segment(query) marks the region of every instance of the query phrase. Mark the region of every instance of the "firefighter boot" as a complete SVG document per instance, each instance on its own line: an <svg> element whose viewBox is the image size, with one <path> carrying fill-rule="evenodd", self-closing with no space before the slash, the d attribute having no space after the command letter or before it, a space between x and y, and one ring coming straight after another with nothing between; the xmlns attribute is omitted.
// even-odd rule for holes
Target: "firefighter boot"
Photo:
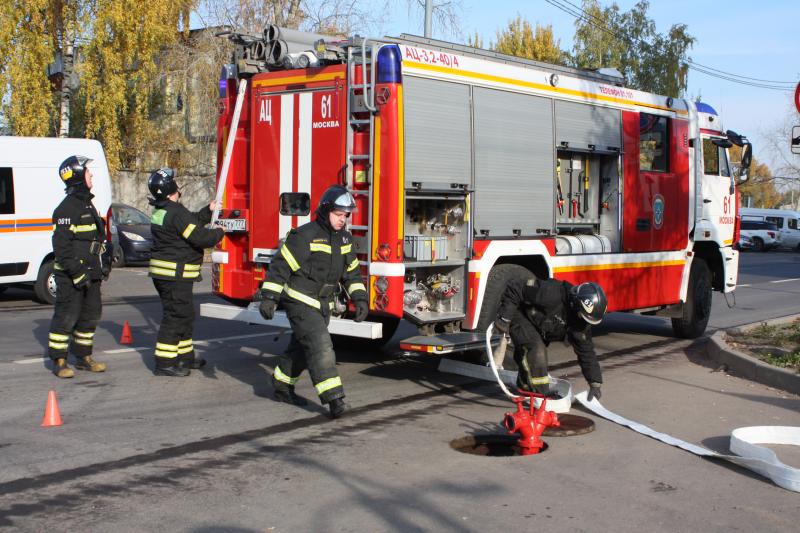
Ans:
<svg viewBox="0 0 800 533"><path fill-rule="evenodd" d="M194 355L185 356L181 355L183 356L179 356L179 365L187 369L200 369L205 366L207 361L201 357L197 357Z"/></svg>
<svg viewBox="0 0 800 533"><path fill-rule="evenodd" d="M63 379L70 378L74 377L74 371L67 366L67 362L66 358L59 358L54 361L53 373L58 377Z"/></svg>
<svg viewBox="0 0 800 533"><path fill-rule="evenodd" d="M288 385L277 380L273 376L272 381L274 392L274 399L279 402L292 404L298 406L304 406L308 404L308 401L295 393L294 386Z"/></svg>
<svg viewBox="0 0 800 533"><path fill-rule="evenodd" d="M170 359L157 357L155 368L153 373L157 376L178 377L185 377L190 375L190 370L180 365L176 359Z"/></svg>
<svg viewBox="0 0 800 533"><path fill-rule="evenodd" d="M82 370L87 370L93 372L104 372L106 369L106 364L93 360L92 356L87 356L82 358L78 358L78 360L75 365L75 368Z"/></svg>
<svg viewBox="0 0 800 533"><path fill-rule="evenodd" d="M328 405L330 412L330 418L335 419L340 418L349 407L344 401L343 397L339 397L341 398L336 398L330 401Z"/></svg>

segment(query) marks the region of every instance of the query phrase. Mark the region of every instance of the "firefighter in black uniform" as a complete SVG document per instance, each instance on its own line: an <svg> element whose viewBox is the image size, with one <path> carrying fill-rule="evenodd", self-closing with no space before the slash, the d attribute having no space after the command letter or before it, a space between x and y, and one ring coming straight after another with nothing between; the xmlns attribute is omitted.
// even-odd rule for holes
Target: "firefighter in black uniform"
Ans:
<svg viewBox="0 0 800 533"><path fill-rule="evenodd" d="M566 338L573 347L584 377L589 385L588 400L601 397L602 374L591 336L591 326L601 322L607 308L607 300L603 290L597 283L589 282L574 286L567 282L550 279L541 280L515 278L508 283L501 300L495 328L503 333L509 333L515 348L514 357L518 367L517 385L520 389L549 395L547 347L552 340L562 340Z"/></svg>
<svg viewBox="0 0 800 533"><path fill-rule="evenodd" d="M55 261L56 299L54 313L49 332L48 353L54 364L53 372L60 378L72 378L75 372L66 365L71 335L73 354L77 357L76 368L96 372L106 371L106 364L95 361L92 357L94 335L102 310L100 281L107 278L111 269L111 246L106 243L105 224L92 203L92 174L87 165L92 161L85 157L76 155L66 159L59 167L59 174L66 187L66 196L53 213L54 232L52 239Z"/></svg>
<svg viewBox="0 0 800 533"><path fill-rule="evenodd" d="M224 237L223 228L210 229L203 227L211 221L214 202L194 214L178 202L180 195L173 170L165 168L154 171L148 181L148 188L153 197L150 202L155 208L151 218L151 230L154 241L149 264L149 274L161 299L163 315L156 342L154 375L181 377L190 375L190 369L200 369L206 361L195 356L192 337L195 314L193 299L193 284L201 280L201 269L205 248L212 247Z"/></svg>
<svg viewBox="0 0 800 533"><path fill-rule="evenodd" d="M295 394L294 387L302 372L307 368L322 404L327 404L332 418L339 418L346 408L342 383L335 365L335 353L327 328L340 280L356 307L355 322L363 321L368 314L367 291L360 274L359 263L353 248L353 237L344 227L348 218L356 207L354 198L343 186L334 185L323 194L314 220L289 232L283 245L273 259L269 269L268 278L263 282L259 296L262 300L259 309L265 319L271 319L279 302L283 305L292 328L292 337L286 351L277 364L272 379L276 400L303 406L307 401Z"/></svg>

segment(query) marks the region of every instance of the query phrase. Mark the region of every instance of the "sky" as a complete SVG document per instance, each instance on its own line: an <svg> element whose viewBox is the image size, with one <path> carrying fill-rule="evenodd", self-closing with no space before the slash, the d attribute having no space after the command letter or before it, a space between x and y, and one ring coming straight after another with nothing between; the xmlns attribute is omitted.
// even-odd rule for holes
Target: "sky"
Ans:
<svg viewBox="0 0 800 533"><path fill-rule="evenodd" d="M688 56L696 63L738 75L767 80L800 82L800 0L762 0L758 2L735 0L720 2L709 0L651 0L648 15L656 24L658 33L666 33L672 25L682 23L688 25L688 33L697 39ZM690 70L687 96L693 99L699 95L721 115L724 127L746 135L753 142L755 158L775 167L775 159L765 148L765 137L788 120L800 126L800 115L792 104L794 84L788 91L779 91L742 85ZM457 37L444 33L434 25L432 37L464 43L468 37L476 32L483 37L484 47L496 40L496 31L506 27L509 21L519 14L533 24L551 25L562 49L571 49L575 18L542 0L462 0L459 13L462 35ZM404 2L398 2L382 28L385 35L408 33L423 35L424 8L409 9ZM636 2L632 0L616 0L622 12L632 9ZM608 6L613 2L600 0L601 6ZM579 6L581 0L568 0Z"/></svg>

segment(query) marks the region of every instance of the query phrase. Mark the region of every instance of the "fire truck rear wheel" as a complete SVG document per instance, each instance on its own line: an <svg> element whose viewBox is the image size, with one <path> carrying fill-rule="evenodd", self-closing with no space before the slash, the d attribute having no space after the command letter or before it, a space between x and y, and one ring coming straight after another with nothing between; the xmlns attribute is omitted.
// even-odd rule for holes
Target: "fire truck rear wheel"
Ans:
<svg viewBox="0 0 800 533"><path fill-rule="evenodd" d="M683 312L681 318L672 318L673 332L677 337L691 339L700 337L704 332L709 321L712 299L712 277L710 269L703 259L694 259L691 268L687 299L683 307Z"/></svg>

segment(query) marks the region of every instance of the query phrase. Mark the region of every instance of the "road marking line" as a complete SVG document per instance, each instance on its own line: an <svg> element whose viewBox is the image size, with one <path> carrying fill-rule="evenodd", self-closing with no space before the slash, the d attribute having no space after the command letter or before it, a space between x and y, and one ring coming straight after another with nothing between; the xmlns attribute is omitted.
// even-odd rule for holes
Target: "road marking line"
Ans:
<svg viewBox="0 0 800 533"><path fill-rule="evenodd" d="M770 281L770 283L782 283L787 282L796 281L800 280L800 278L790 278L792 279L787 279Z"/></svg>
<svg viewBox="0 0 800 533"><path fill-rule="evenodd" d="M106 350L100 353L111 355L114 354L118 354L131 352L149 349L153 349L153 346L141 346L139 347L134 347L118 349L110 350Z"/></svg>
<svg viewBox="0 0 800 533"><path fill-rule="evenodd" d="M220 342L268 336L273 336L282 333L282 331L276 332L266 332L222 337L196 341L192 344L199 346L207 346L211 343L216 342ZM146 350L153 350L154 346L140 346L135 347L107 350L100 352L103 355L112 355L135 352ZM27 364L42 363L49 358L41 358L14 360L10 362L17 364Z"/></svg>
<svg viewBox="0 0 800 533"><path fill-rule="evenodd" d="M738 284L737 287L749 287L752 285L748 284Z"/></svg>

